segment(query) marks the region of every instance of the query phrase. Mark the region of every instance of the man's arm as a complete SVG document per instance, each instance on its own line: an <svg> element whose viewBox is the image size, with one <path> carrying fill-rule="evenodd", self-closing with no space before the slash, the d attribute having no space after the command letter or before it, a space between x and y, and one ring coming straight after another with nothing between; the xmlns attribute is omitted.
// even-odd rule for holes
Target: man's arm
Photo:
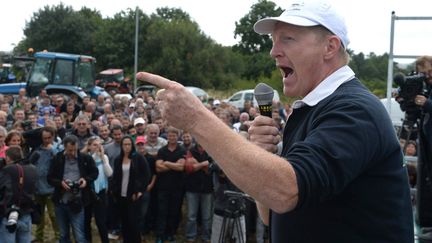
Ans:
<svg viewBox="0 0 432 243"><path fill-rule="evenodd" d="M156 161L156 172L161 173L161 172L165 172L170 170L165 164L163 160L160 159Z"/></svg>
<svg viewBox="0 0 432 243"><path fill-rule="evenodd" d="M196 171L198 171L207 167L208 167L209 163L209 162L207 159L206 161L198 162L200 163L195 163L192 165L194 173Z"/></svg>
<svg viewBox="0 0 432 243"><path fill-rule="evenodd" d="M180 84L156 75L141 72L136 75L139 80L144 80L154 84L164 89L159 94L157 99L161 101L163 111L162 115L171 123L184 130L188 130L220 166L233 183L243 191L274 211L278 213L282 213L292 210L297 205L298 197L298 188L295 172L291 164L284 159L265 150L276 152L276 144L280 141L277 138L279 131L274 125L274 119L260 116L256 118L251 128L251 138L257 145L247 141L237 134L219 119L203 105L201 101L190 93Z"/></svg>
<svg viewBox="0 0 432 243"><path fill-rule="evenodd" d="M183 159L180 159L176 162L164 161L164 165L171 170L178 171L183 171L184 169L185 159L181 158Z"/></svg>

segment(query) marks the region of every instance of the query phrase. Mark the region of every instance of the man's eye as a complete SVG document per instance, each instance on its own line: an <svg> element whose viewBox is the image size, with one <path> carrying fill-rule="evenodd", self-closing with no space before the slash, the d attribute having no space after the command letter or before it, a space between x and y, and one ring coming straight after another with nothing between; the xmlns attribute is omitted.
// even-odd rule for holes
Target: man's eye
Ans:
<svg viewBox="0 0 432 243"><path fill-rule="evenodd" d="M286 36L281 38L283 39L281 40L286 41L291 41L295 39L289 36Z"/></svg>

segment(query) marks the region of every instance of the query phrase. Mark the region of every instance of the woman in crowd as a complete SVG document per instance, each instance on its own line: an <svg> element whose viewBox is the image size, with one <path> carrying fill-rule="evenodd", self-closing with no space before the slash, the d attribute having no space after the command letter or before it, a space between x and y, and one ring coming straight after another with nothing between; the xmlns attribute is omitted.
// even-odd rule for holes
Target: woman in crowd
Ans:
<svg viewBox="0 0 432 243"><path fill-rule="evenodd" d="M64 120L66 125L66 129L70 129L73 127L73 123L77 115L77 113L75 109L75 102L72 100L71 100L67 103L66 108L66 112L62 113L63 115Z"/></svg>
<svg viewBox="0 0 432 243"><path fill-rule="evenodd" d="M416 142L411 140L410 140L406 146L405 151L405 156L417 156L416 146Z"/></svg>
<svg viewBox="0 0 432 243"><path fill-rule="evenodd" d="M133 140L129 135L122 138L120 145L121 147L120 155L114 160L114 171L112 179L111 189L114 197L118 202L121 218L122 232L124 243L140 243L141 239L138 221L141 204L141 197L146 190L150 179L150 171L147 162L143 156L135 151L135 147L133 143Z"/></svg>
<svg viewBox="0 0 432 243"><path fill-rule="evenodd" d="M97 179L93 182L93 191L92 193L93 197L91 203L85 209L85 232L86 238L88 242L92 242L91 237L91 222L92 214L94 213L96 223L102 243L109 243L108 232L106 223L107 217L107 207L106 209L107 201L107 197L108 179L113 173L112 169L109 163L108 157L105 153L99 137L95 136L90 138L81 152L90 154L94 159L99 172Z"/></svg>
<svg viewBox="0 0 432 243"><path fill-rule="evenodd" d="M0 158L6 158L6 154L5 153L8 148L8 147L5 143L5 139L7 135L7 131L4 127L0 126Z"/></svg>
<svg viewBox="0 0 432 243"><path fill-rule="evenodd" d="M12 131L9 131L6 137L5 141L6 145L11 146L15 145L18 146L22 146L24 141L22 140L24 140L22 135L21 132L14 130L10 130Z"/></svg>

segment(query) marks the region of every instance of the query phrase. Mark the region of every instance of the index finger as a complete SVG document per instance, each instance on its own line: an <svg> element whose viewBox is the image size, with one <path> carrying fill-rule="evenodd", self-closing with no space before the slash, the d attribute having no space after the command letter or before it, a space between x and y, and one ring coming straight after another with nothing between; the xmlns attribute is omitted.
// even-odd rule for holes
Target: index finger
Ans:
<svg viewBox="0 0 432 243"><path fill-rule="evenodd" d="M173 85L177 83L161 76L154 74L146 72L139 72L138 74L137 72L136 78L139 80L146 81L159 87L165 89L167 89Z"/></svg>

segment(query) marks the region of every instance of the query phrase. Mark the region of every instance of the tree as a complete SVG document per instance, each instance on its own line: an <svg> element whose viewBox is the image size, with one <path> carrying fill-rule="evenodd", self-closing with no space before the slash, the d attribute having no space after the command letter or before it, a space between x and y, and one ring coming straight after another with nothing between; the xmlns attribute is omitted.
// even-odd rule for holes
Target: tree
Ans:
<svg viewBox="0 0 432 243"><path fill-rule="evenodd" d="M171 9L163 8L156 11L157 13L151 16L142 48L143 52L140 61L140 65L143 69L163 75L175 80L185 85L199 86L205 88L225 88L229 86L232 79L238 78L243 66L238 64L241 60L238 55L234 54L230 48L225 48L217 44L200 30L198 24L190 19L189 15L178 9Z"/></svg>
<svg viewBox="0 0 432 243"><path fill-rule="evenodd" d="M256 81L261 77L270 77L272 72L274 69L274 62L269 54L272 46L272 41L268 35L260 35L254 32L253 26L258 20L268 16L276 16L282 14L282 9L276 6L273 2L265 0L259 0L257 4L252 5L251 9L248 14L241 18L240 21L235 23L236 26L235 31L235 37L240 36L240 42L233 46L233 50L244 55L244 61L247 65L242 75L243 78Z"/></svg>
<svg viewBox="0 0 432 243"><path fill-rule="evenodd" d="M95 43L95 55L98 59L98 69L117 68L124 69L131 72L134 64L134 57L133 59L135 44L135 18L136 14L135 9L127 9L126 11L122 11L116 14L111 18L104 19L103 23L99 29L94 35ZM139 56L142 55L144 43L144 41L149 23L149 17L140 10L138 10L140 18L139 21Z"/></svg>
<svg viewBox="0 0 432 243"><path fill-rule="evenodd" d="M92 53L93 44L92 37L93 34L97 29L102 20L102 18L99 12L95 10L91 10L87 8L82 8L79 12L74 11L72 7L60 3L59 5L50 7L46 5L44 8L33 14L33 16L24 29L25 41L19 46L26 49L30 47L34 48L36 50L43 50L45 49L50 51L89 54Z"/></svg>
<svg viewBox="0 0 432 243"><path fill-rule="evenodd" d="M272 42L268 35L260 35L254 32L253 26L258 20L268 16L278 16L282 13L282 9L276 6L273 2L265 0L259 0L256 4L252 5L250 12L240 19L239 22L235 22L236 29L235 27L234 37L240 36L240 42L234 46L234 50L239 51L244 54L252 54L262 52L269 52L272 46Z"/></svg>

